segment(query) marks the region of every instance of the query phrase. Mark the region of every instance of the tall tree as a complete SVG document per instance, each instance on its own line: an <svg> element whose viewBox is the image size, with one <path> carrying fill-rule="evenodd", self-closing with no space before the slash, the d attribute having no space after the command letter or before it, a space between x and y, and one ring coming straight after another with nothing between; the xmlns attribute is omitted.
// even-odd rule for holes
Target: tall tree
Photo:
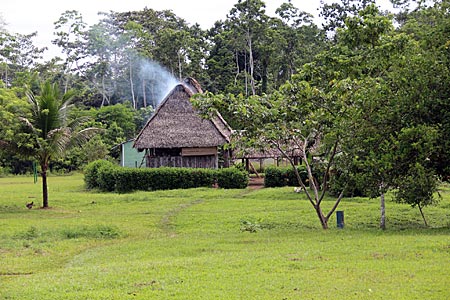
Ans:
<svg viewBox="0 0 450 300"><path fill-rule="evenodd" d="M357 16L359 11L371 4L375 4L376 0L345 0L333 1L332 3L328 3L323 0L321 0L321 10L319 16L323 18L324 22L322 25L323 30L329 35L334 36L338 28L344 28L346 20L351 17Z"/></svg>
<svg viewBox="0 0 450 300"><path fill-rule="evenodd" d="M64 91L67 91L72 82L73 76L75 74L81 74L85 73L86 63L85 59L87 55L86 50L86 38L87 25L83 20L82 14L75 10L65 11L55 23L54 21L55 30L54 35L56 36L52 43L60 48L62 53L64 56L61 60L64 77L63 80Z"/></svg>
<svg viewBox="0 0 450 300"><path fill-rule="evenodd" d="M20 80L21 75L25 72L29 72L36 64L38 60L42 59L42 55L46 48L38 48L33 43L33 38L37 36L37 32L25 35L21 34L12 34L0 31L0 75L7 87L12 87L15 83L16 80Z"/></svg>
<svg viewBox="0 0 450 300"><path fill-rule="evenodd" d="M316 26L312 15L301 10L293 5L290 0L282 5L275 11L280 18L276 25L277 32L284 39L285 43L279 43L272 56L274 59L272 68L274 75L271 79L277 83L275 87L276 89L288 80L305 64L311 62L316 55L325 49L325 37L322 31Z"/></svg>
<svg viewBox="0 0 450 300"><path fill-rule="evenodd" d="M416 184L421 187L424 196L431 194L436 185L436 181L431 161L436 153L436 146L438 126L429 122L427 105L436 104L432 89L434 80L426 66L436 65L428 54L412 36L396 31L389 17L383 16L373 4L358 12L358 16L347 18L344 28L338 31L335 45L328 51L323 53L313 62L305 76L311 81L316 81L323 87L347 83L352 91L349 100L349 108L353 111L348 115L353 118L358 126L351 128L343 145L344 152L352 156L354 171L363 175L367 191L372 196L380 196L381 212L380 227L385 229L385 192L391 188L399 188L399 199L405 199L412 194L409 175L420 169L428 176L416 176ZM417 199L423 206L432 202L428 196L422 199ZM442 117L442 113L434 112Z"/></svg>
<svg viewBox="0 0 450 300"><path fill-rule="evenodd" d="M256 71L259 48L265 39L265 31L267 28L268 17L265 12L265 3L260 0L239 0L230 11L227 17L225 33L227 36L234 53L234 60L236 78L242 77L244 86L244 91L246 95L255 95L257 92L257 82L261 74L257 77Z"/></svg>

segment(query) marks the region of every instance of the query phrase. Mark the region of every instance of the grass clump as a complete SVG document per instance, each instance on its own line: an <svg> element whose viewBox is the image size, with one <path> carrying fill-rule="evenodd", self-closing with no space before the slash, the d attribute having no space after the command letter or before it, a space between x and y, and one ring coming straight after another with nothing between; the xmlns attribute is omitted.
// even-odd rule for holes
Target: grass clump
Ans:
<svg viewBox="0 0 450 300"><path fill-rule="evenodd" d="M98 225L96 226L82 226L63 229L62 232L63 237L69 239L87 238L96 239L114 239L120 237L120 231L115 227L103 225Z"/></svg>

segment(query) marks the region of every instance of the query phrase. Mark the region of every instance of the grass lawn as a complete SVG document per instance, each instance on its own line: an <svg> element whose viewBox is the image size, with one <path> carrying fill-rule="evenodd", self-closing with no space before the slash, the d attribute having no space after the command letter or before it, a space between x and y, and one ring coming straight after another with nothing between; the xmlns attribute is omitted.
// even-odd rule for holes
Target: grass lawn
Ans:
<svg viewBox="0 0 450 300"><path fill-rule="evenodd" d="M49 178L50 209L26 209L25 204L32 201L41 205L41 182L35 185L30 177L0 178L0 299L252 299L450 299L450 187L444 186L441 192L444 198L438 205L423 209L431 227L425 229L418 208L387 202L387 231L378 230L379 201L362 198L344 199L339 208L345 212L345 229L336 229L336 219L330 220L330 230L322 230L314 211L303 195L294 193L292 188L277 188L254 190L239 190L201 189L114 194L85 191L82 175ZM332 206L331 199L323 205Z"/></svg>

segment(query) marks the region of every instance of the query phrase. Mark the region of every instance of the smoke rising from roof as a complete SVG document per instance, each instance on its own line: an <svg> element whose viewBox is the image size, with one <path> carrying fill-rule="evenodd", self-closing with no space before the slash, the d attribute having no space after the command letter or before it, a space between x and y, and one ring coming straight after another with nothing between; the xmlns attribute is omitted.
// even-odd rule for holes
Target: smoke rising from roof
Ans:
<svg viewBox="0 0 450 300"><path fill-rule="evenodd" d="M145 84L143 89L149 94L148 98L151 99L151 104L155 109L159 104L165 97L179 82L170 72L158 63L154 61L146 59L141 59L140 65L139 76L144 84Z"/></svg>

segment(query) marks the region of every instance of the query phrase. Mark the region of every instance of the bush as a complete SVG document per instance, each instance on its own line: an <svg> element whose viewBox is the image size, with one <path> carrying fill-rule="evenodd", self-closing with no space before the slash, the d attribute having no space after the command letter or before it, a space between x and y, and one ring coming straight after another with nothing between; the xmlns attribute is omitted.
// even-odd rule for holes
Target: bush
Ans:
<svg viewBox="0 0 450 300"><path fill-rule="evenodd" d="M247 187L249 179L248 176L247 172L245 172L236 168L226 168L224 169L220 169L217 174L217 182L219 187L226 189L243 189Z"/></svg>
<svg viewBox="0 0 450 300"><path fill-rule="evenodd" d="M105 164L98 169L98 178L97 178L99 190L106 191L110 192L115 190L116 188L116 182L117 174L121 168L112 164L111 165Z"/></svg>
<svg viewBox="0 0 450 300"><path fill-rule="evenodd" d="M84 179L86 186L87 189L91 189L98 188L100 187L99 181L98 183L99 176L98 172L101 167L106 166L113 166L113 163L109 161L103 160L97 160L95 161L90 163L85 167L84 172Z"/></svg>
<svg viewBox="0 0 450 300"><path fill-rule="evenodd" d="M130 192L136 190L143 190L147 191L154 190L183 189L212 186L215 182L216 174L216 170L206 169L167 168L146 168L142 169L128 168L115 168L111 170L104 169L105 172L112 172L113 174L108 177L106 174L103 174L103 179L99 180L105 182L105 189L108 186L113 186L115 191L122 193ZM110 180L114 180L114 185L106 182Z"/></svg>
<svg viewBox="0 0 450 300"><path fill-rule="evenodd" d="M293 186L299 186L298 181L294 169L291 167L278 167L270 166L265 169L265 173L264 182L265 187L272 187ZM308 179L306 168L303 166L297 166L297 169L303 183L307 185Z"/></svg>
<svg viewBox="0 0 450 300"><path fill-rule="evenodd" d="M146 168L140 169L119 167L105 161L96 161L86 167L85 176L86 185L90 188L98 188L103 191L115 191L121 193L125 193L137 190L151 191L152 190L183 189L202 187L210 187L217 182L220 187L228 189L231 188L246 188L248 183L248 177L247 173L235 168L223 169L219 170L205 169L171 168Z"/></svg>
<svg viewBox="0 0 450 300"><path fill-rule="evenodd" d="M211 186L215 183L217 171L216 170L208 169L194 169L190 171L190 178L192 181L192 187L206 187ZM187 185L188 182L183 183Z"/></svg>
<svg viewBox="0 0 450 300"><path fill-rule="evenodd" d="M264 178L264 186L267 187L281 187L287 185L287 180L283 174L283 170L280 168L270 166L265 169Z"/></svg>
<svg viewBox="0 0 450 300"><path fill-rule="evenodd" d="M141 186L141 189L145 189L145 179L140 176L139 175L138 169L126 168L120 168L115 172L114 181L114 190L120 193L130 192L137 189L137 187Z"/></svg>

